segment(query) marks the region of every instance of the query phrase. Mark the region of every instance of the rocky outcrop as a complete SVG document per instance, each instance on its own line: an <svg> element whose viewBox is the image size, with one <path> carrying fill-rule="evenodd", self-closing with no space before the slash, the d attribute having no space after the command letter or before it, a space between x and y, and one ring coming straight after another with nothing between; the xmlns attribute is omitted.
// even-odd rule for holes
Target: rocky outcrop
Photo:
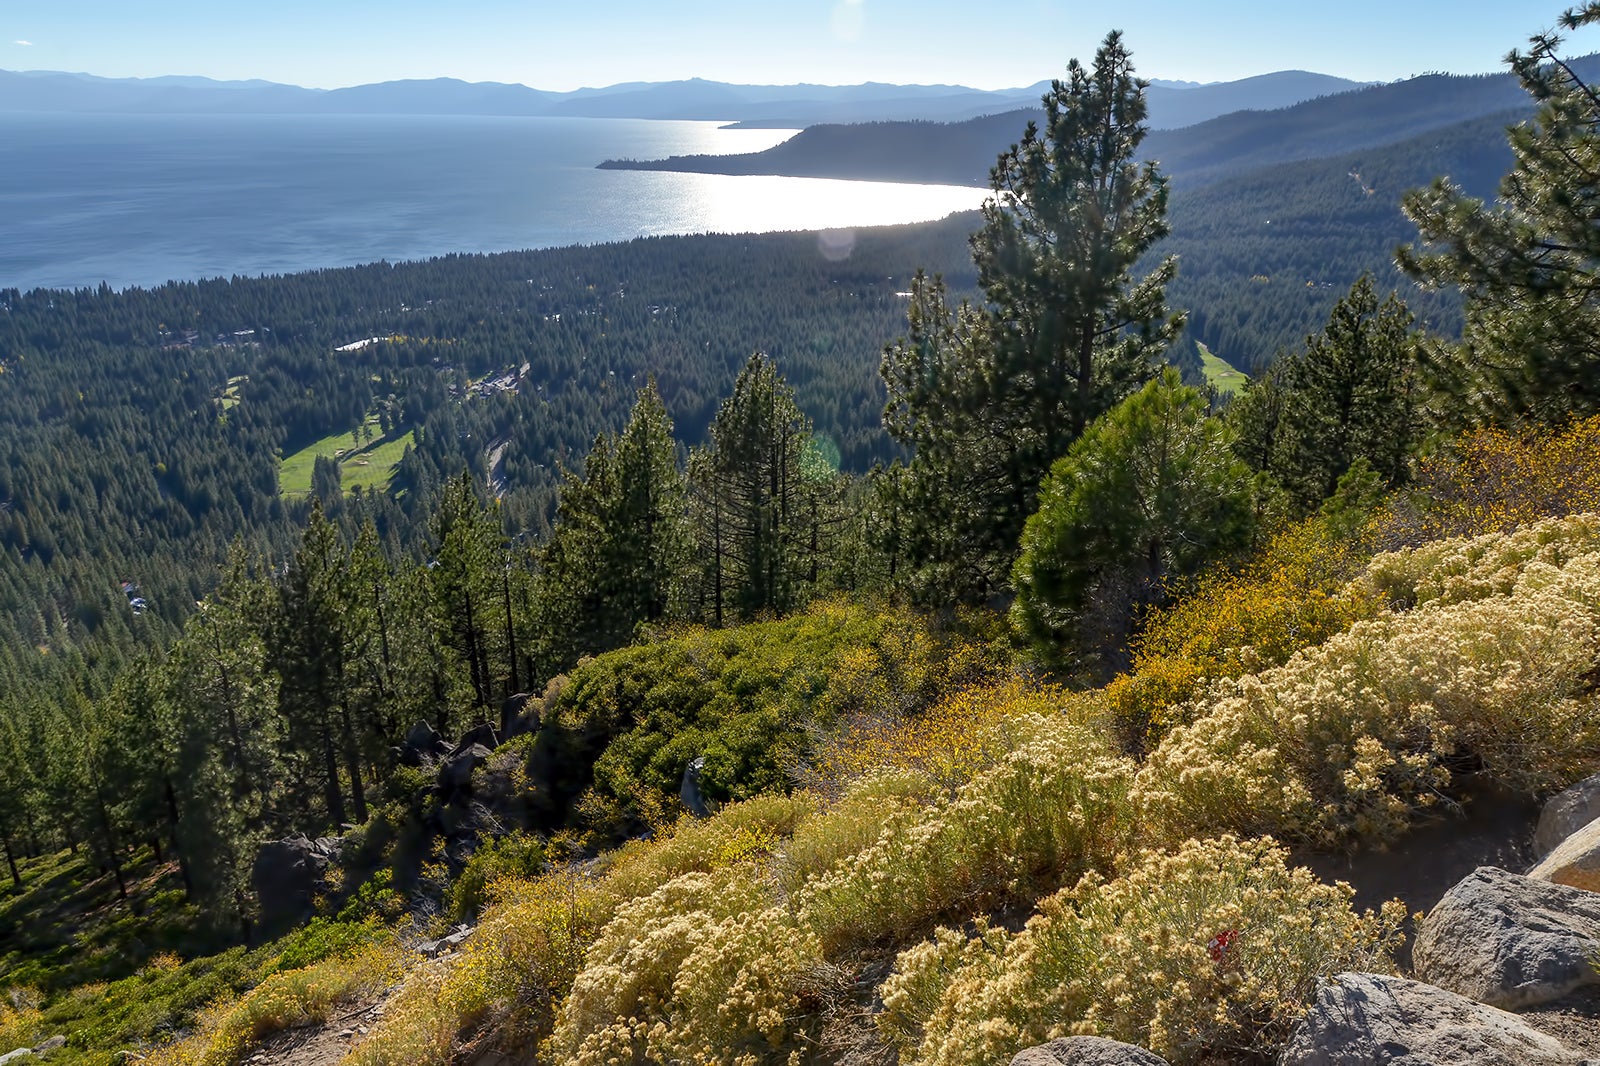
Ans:
<svg viewBox="0 0 1600 1066"><path fill-rule="evenodd" d="M487 761L492 753L490 749L481 744L475 744L452 751L440 764L437 777L437 786L439 794L447 799L461 793L469 791L473 772Z"/></svg>
<svg viewBox="0 0 1600 1066"><path fill-rule="evenodd" d="M1280 1061L1280 1066L1559 1066L1593 1066L1583 1056L1510 1013L1421 982L1377 974L1343 973L1322 984L1306 1017L1294 1031Z"/></svg>
<svg viewBox="0 0 1600 1066"><path fill-rule="evenodd" d="M1600 817L1600 774L1595 774L1551 798L1543 809L1535 832L1534 841L1536 854L1543 857L1555 850L1570 836Z"/></svg>
<svg viewBox="0 0 1600 1066"><path fill-rule="evenodd" d="M541 723L542 701L539 697L531 693L524 692L512 695L502 703L500 732L506 740L529 733L536 733Z"/></svg>
<svg viewBox="0 0 1600 1066"><path fill-rule="evenodd" d="M450 746L427 722L419 720L408 731L402 743L397 750L398 759L402 764L415 767L423 765L425 761L437 759L450 750Z"/></svg>
<svg viewBox="0 0 1600 1066"><path fill-rule="evenodd" d="M1011 1066L1168 1066L1167 1060L1143 1048L1100 1037L1088 1036L1074 1036L1053 1041L1021 1052L1012 1059Z"/></svg>
<svg viewBox="0 0 1600 1066"><path fill-rule="evenodd" d="M706 818L710 813L700 790L700 783L705 763L705 756L698 756L687 764L682 779L680 789L680 799L686 809L697 818Z"/></svg>
<svg viewBox="0 0 1600 1066"><path fill-rule="evenodd" d="M312 916L315 895L326 888L325 878L330 865L336 862L343 842L338 836L312 840L302 835L265 843L258 852L252 868L251 883L260 907L260 923L269 931L302 921Z"/></svg>
<svg viewBox="0 0 1600 1066"><path fill-rule="evenodd" d="M456 754L474 745L480 745L492 751L499 746L501 740L494 727L489 722L479 722L464 733L450 754Z"/></svg>
<svg viewBox="0 0 1600 1066"><path fill-rule="evenodd" d="M1600 895L1600 816L1565 838L1557 847L1529 872L1530 877Z"/></svg>
<svg viewBox="0 0 1600 1066"><path fill-rule="evenodd" d="M1490 867L1481 867L1451 889L1419 926L1413 952L1413 965L1419 978L1476 1000L1512 1011L1558 1000L1576 989L1600 982L1593 960L1600 951L1600 895Z"/></svg>

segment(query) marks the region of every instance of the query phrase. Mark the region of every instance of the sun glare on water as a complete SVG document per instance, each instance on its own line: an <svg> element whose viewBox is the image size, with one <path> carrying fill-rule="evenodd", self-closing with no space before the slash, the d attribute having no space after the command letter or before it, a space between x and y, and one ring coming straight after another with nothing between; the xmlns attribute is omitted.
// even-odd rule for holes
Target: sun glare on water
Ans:
<svg viewBox="0 0 1600 1066"><path fill-rule="evenodd" d="M735 176L656 173L649 177L674 185L670 199L679 209L643 231L655 234L698 232L742 233L755 231L836 230L927 221L979 207L989 190L968 187L767 176ZM833 242L832 250L848 254L838 241Z"/></svg>

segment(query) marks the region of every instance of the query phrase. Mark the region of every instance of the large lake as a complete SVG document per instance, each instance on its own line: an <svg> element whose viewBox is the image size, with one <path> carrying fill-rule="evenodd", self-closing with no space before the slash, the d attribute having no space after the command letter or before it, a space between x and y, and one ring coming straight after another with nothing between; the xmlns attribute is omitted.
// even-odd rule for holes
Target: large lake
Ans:
<svg viewBox="0 0 1600 1066"><path fill-rule="evenodd" d="M623 240L645 235L831 229L927 220L978 206L983 192L968 188L774 177L728 177L593 169L604 158L658 158L676 154L757 152L792 135L786 131L721 129L711 122L436 116L134 116L0 113L0 288L154 285L172 279L289 272L373 261Z"/></svg>

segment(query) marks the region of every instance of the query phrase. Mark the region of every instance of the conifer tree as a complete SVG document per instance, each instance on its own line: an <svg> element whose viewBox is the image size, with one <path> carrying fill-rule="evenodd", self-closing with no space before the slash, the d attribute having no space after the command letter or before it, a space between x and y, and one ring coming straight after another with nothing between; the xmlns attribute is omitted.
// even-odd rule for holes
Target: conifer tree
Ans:
<svg viewBox="0 0 1600 1066"><path fill-rule="evenodd" d="M499 665L510 666L502 629L495 623L504 563L500 525L479 501L471 474L466 471L448 483L435 513L433 532L439 546L429 576L436 622L442 644L466 670L471 688L470 700L480 717L487 718L497 698L508 694L497 680ZM449 702L441 704L436 726L442 734L450 732Z"/></svg>
<svg viewBox="0 0 1600 1066"><path fill-rule="evenodd" d="M277 676L269 669L266 636L276 605L276 593L265 580L252 573L249 559L241 543L233 544L220 583L189 618L167 657L170 697L181 715L206 734L219 754L232 802L250 810L250 820L259 820L268 805L280 731L276 708L278 689Z"/></svg>
<svg viewBox="0 0 1600 1066"><path fill-rule="evenodd" d="M1171 368L1092 424L1053 467L1041 490L1039 510L1028 519L1014 578L1018 593L1012 612L1014 621L1046 661L1101 679L1126 665L1127 640L1142 610L1163 599L1168 579L1193 572L1202 563L1246 543L1252 521L1250 472L1232 451L1231 433L1220 419L1208 417L1204 399Z"/></svg>
<svg viewBox="0 0 1600 1066"><path fill-rule="evenodd" d="M1282 408L1268 468L1289 491L1303 510L1310 511L1334 493L1340 479L1357 459L1364 459L1387 484L1396 485L1405 479L1409 457L1416 437L1413 384L1416 341L1410 329L1412 315L1393 292L1380 306L1370 275L1363 275L1335 306L1322 333L1308 338L1304 352L1288 358L1275 378L1282 393Z"/></svg>
<svg viewBox="0 0 1600 1066"><path fill-rule="evenodd" d="M568 472L560 489L557 525L542 556L537 597L540 618L542 671L547 675L569 667L580 655L622 647L632 641L637 625L666 619L680 597L688 555L685 485L677 466L670 419L652 381L641 389L628 423L619 436L601 434L594 443L581 476Z"/></svg>
<svg viewBox="0 0 1600 1066"><path fill-rule="evenodd" d="M712 423L710 448L691 462L693 486L691 495L698 551L704 562L702 610L714 624L786 612L800 605L810 590L811 556L818 511L812 504L812 495L826 488L834 476L806 459L812 424L794 401L793 393L764 352L750 357Z"/></svg>
<svg viewBox="0 0 1600 1066"><path fill-rule="evenodd" d="M1003 153L991 173L992 196L983 205L984 225L970 240L985 305L949 310L941 283L920 278L913 288L908 338L886 349L882 372L889 394L884 423L892 436L915 451L901 487L908 493L906 512L916 525L909 542L923 569L923 590L975 600L1004 590L1020 533L1046 472L1091 421L1155 375L1163 353L1182 327L1182 316L1167 313L1163 290L1177 266L1170 258L1139 280L1132 273L1136 263L1166 232L1166 179L1136 156L1146 133L1144 89L1118 32L1111 32L1098 50L1091 70L1074 60L1044 98L1045 128L1029 123L1020 142Z"/></svg>
<svg viewBox="0 0 1600 1066"><path fill-rule="evenodd" d="M1526 52L1512 51L1507 62L1539 108L1534 118L1507 131L1514 161L1492 205L1472 197L1444 178L1406 195L1401 206L1418 228L1420 243L1398 250L1400 267L1429 286L1457 288L1466 299L1466 321L1462 343L1431 348L1428 368L1431 383L1444 394L1440 412L1453 421L1512 423L1524 419L1551 421L1600 411L1600 178L1600 93L1584 82L1558 53L1563 40L1556 32L1534 36ZM1561 28L1574 30L1600 22L1600 2L1591 1L1560 16Z"/></svg>
<svg viewBox="0 0 1600 1066"><path fill-rule="evenodd" d="M280 679L279 710L285 725L287 746L302 766L302 775L317 782L325 815L335 828L348 821L352 812L357 822L365 821L366 812L359 751L354 740L346 682L347 656L346 612L351 598L346 587L346 559L337 529L325 518L319 503L314 503L300 549L296 552L279 587L279 601L270 644L273 666Z"/></svg>
<svg viewBox="0 0 1600 1066"><path fill-rule="evenodd" d="M15 885L20 887L22 880L18 868L18 860L27 850L27 825L33 818L32 809L37 802L29 765L23 755L23 745L18 723L20 714L12 705L0 706L0 849L6 862L7 870Z"/></svg>

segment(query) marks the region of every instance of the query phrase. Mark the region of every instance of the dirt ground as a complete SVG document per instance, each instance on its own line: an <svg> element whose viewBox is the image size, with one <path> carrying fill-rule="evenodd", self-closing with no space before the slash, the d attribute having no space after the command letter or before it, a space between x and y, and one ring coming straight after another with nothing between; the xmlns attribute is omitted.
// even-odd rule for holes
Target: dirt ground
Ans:
<svg viewBox="0 0 1600 1066"><path fill-rule="evenodd" d="M335 1066L358 1039L369 1031L382 1016L384 1002L379 1001L344 1007L323 1023L315 1023L282 1031L273 1035L241 1060L245 1066Z"/></svg>
<svg viewBox="0 0 1600 1066"><path fill-rule="evenodd" d="M1521 874L1535 862L1531 841L1541 808L1527 799L1504 791L1484 791L1470 797L1460 812L1443 812L1435 819L1418 827L1383 850L1367 849L1350 854L1297 856L1299 862L1325 881L1345 881L1355 889L1355 907L1375 909L1389 899L1402 899L1410 915L1431 910L1450 889L1479 866L1494 866ZM1410 970L1409 943L1414 930L1409 920L1406 927L1407 945L1396 960L1404 970Z"/></svg>

